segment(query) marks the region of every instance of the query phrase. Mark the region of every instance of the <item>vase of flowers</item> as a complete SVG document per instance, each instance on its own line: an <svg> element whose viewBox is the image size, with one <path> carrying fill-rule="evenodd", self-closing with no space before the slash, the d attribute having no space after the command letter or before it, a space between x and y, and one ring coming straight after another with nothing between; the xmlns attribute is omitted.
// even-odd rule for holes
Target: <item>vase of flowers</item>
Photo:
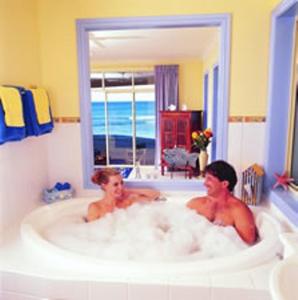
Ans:
<svg viewBox="0 0 298 300"><path fill-rule="evenodd" d="M193 147L198 150L199 150L199 160L200 172L203 174L205 170L208 160L207 146L210 144L213 134L210 128L208 128L202 131L194 131L192 134L193 143Z"/></svg>

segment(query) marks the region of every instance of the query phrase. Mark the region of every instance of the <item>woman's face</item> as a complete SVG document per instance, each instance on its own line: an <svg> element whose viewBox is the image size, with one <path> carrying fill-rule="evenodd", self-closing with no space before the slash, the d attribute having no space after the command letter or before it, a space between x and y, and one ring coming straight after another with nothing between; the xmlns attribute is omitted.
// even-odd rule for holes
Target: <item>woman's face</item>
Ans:
<svg viewBox="0 0 298 300"><path fill-rule="evenodd" d="M123 197L124 189L124 184L123 179L121 175L117 175L113 176L110 176L109 179L108 183L102 185L103 190L111 197L115 199L120 199Z"/></svg>

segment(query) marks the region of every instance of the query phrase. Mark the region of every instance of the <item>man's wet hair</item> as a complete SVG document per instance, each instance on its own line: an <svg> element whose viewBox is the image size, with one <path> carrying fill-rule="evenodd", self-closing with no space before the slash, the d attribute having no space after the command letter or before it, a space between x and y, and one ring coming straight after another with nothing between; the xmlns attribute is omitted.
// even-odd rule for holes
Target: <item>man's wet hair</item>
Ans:
<svg viewBox="0 0 298 300"><path fill-rule="evenodd" d="M237 177L236 172L233 166L232 166L228 163L222 160L218 160L213 162L206 166L205 172L206 174L210 174L217 178L221 181L228 181L229 185L228 186L229 191L233 191L235 186L237 182Z"/></svg>

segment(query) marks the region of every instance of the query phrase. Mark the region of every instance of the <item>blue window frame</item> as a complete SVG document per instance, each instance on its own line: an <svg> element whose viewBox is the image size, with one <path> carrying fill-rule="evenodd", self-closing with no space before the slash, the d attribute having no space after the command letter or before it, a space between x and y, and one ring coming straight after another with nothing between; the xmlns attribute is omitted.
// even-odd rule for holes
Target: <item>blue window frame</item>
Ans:
<svg viewBox="0 0 298 300"><path fill-rule="evenodd" d="M270 56L269 98L269 102L267 118L267 123L265 159L266 180L265 185L270 199L289 219L294 224L298 227L298 207L297 194L281 190L271 190L275 180L275 173L281 174L285 171L289 171L288 160L289 147L288 140L291 122L290 123L291 103L293 87L294 54L295 34L295 27L298 9L298 1L288 0L281 3L272 13L272 28Z"/></svg>
<svg viewBox="0 0 298 300"><path fill-rule="evenodd" d="M213 106L212 117L212 127L213 133L214 135L212 139L211 158L213 160L215 160L216 154L216 148L217 126L217 122L218 116L217 118L218 112L218 75L219 71L218 69L218 65L216 65L213 69L213 103L212 108Z"/></svg>
<svg viewBox="0 0 298 300"><path fill-rule="evenodd" d="M77 20L77 43L78 53L79 83L81 114L80 116L81 122L82 153L84 188L95 188L90 179L94 169L93 160L93 148L91 111L90 104L91 93L90 86L89 42L88 37L90 31L99 30L121 30L130 29L171 28L213 26L218 26L220 29L220 47L219 68L220 72L218 108L219 106L218 122L221 132L217 140L217 148L216 159L226 159L227 155L228 121L229 101L228 103L230 70L230 30L231 16L228 14L204 14L202 15L190 15L147 17L116 18L96 19L83 19ZM132 180L126 183L132 187L145 186L161 189L172 189L174 185L169 182L155 181L146 180L146 183ZM203 184L193 181L188 181L176 181L174 186L176 190L197 190L201 188Z"/></svg>
<svg viewBox="0 0 298 300"><path fill-rule="evenodd" d="M208 111L208 94L209 80L209 76L207 72L204 76L204 86L203 95L204 99L203 112L203 127L204 129L207 128L208 120L207 121Z"/></svg>
<svg viewBox="0 0 298 300"><path fill-rule="evenodd" d="M294 179L293 186L295 190L298 190L298 89L297 82L296 83L295 89L296 89L295 95L295 99L293 99L293 105L294 109L293 118L293 127L291 139L291 145L289 145L293 148L291 150L290 171L290 176ZM297 46L296 48L296 58L297 56ZM297 64L296 67L297 69ZM296 80L297 81L297 77Z"/></svg>

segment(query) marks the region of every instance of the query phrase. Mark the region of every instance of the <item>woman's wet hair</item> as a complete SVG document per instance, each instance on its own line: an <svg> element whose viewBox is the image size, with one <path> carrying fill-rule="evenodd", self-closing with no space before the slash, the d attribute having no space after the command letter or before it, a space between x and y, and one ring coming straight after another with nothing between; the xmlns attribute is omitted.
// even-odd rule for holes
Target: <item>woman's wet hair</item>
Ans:
<svg viewBox="0 0 298 300"><path fill-rule="evenodd" d="M228 186L228 190L232 192L237 182L237 177L235 169L231 165L226 162L222 160L218 160L213 162L206 166L205 172L206 174L210 174L215 177L219 179L221 181L228 181L229 185Z"/></svg>
<svg viewBox="0 0 298 300"><path fill-rule="evenodd" d="M102 169L96 170L94 174L93 174L91 178L92 182L99 185L103 184L107 184L109 182L109 178L112 176L115 176L120 175L120 172L115 169L111 168L104 168Z"/></svg>

